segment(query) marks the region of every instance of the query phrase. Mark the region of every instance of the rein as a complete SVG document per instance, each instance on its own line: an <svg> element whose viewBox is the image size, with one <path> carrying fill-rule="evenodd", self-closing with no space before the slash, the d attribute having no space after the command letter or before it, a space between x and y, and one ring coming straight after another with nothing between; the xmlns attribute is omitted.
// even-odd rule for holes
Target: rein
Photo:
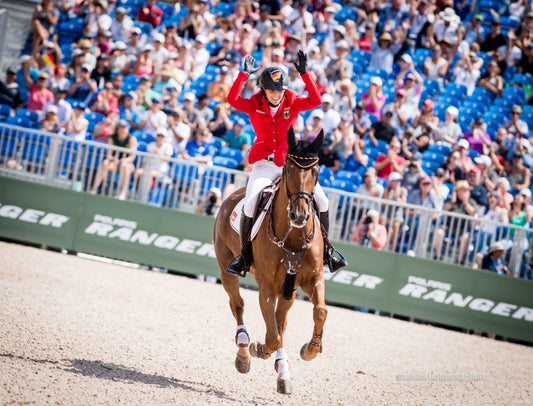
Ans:
<svg viewBox="0 0 533 406"><path fill-rule="evenodd" d="M296 196L295 201L299 199L304 199L311 211L310 215L313 219L313 226L311 231L308 236L305 236L305 232L302 228L302 247L295 249L287 248L285 244L293 228L289 220L289 226L285 234L282 239L277 237L274 227L274 203L271 207L269 219L269 224L267 228L270 240L280 248L282 252L283 263L285 267L287 274L294 276L300 268L306 254L310 247L315 234L314 207L313 202L314 194L302 190L290 192L287 185L285 167L283 168L283 177L285 180L285 189L289 204L288 211L290 211L293 202L291 197ZM309 169L318 164L318 158L315 157L311 158L298 157L287 153L287 158L291 160L295 165L302 169Z"/></svg>

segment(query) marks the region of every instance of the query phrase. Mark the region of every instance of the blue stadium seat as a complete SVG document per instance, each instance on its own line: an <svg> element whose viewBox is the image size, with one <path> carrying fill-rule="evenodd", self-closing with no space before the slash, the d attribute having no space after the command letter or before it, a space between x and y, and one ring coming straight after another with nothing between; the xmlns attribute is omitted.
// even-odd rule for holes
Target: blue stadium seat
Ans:
<svg viewBox="0 0 533 406"><path fill-rule="evenodd" d="M444 163L446 159L446 155L440 152L433 151L427 150L422 155L422 160L425 161L433 161L442 164Z"/></svg>
<svg viewBox="0 0 533 406"><path fill-rule="evenodd" d="M230 158L235 160L239 163L241 162L244 156L242 151L238 149L230 147L226 147L222 148L219 154L220 157Z"/></svg>
<svg viewBox="0 0 533 406"><path fill-rule="evenodd" d="M132 132L132 135L135 136L138 141L141 142L148 144L155 141L156 140L155 136L149 133L145 132L141 130L137 130Z"/></svg>
<svg viewBox="0 0 533 406"><path fill-rule="evenodd" d="M153 26L149 23L136 20L134 22L134 26L140 28L143 35L150 36L152 32L153 28Z"/></svg>
<svg viewBox="0 0 533 406"><path fill-rule="evenodd" d="M239 164L239 162L233 158L220 156L215 156L213 159L213 163L215 166L219 166L224 167L231 169L236 169Z"/></svg>
<svg viewBox="0 0 533 406"><path fill-rule="evenodd" d="M345 180L341 180L335 179L331 182L330 187L333 188L352 193L355 193L357 188L356 187L352 182Z"/></svg>
<svg viewBox="0 0 533 406"><path fill-rule="evenodd" d="M40 114L36 112L25 108L20 108L15 112L15 116L21 117L25 117L31 120L34 124L38 122Z"/></svg>
<svg viewBox="0 0 533 406"><path fill-rule="evenodd" d="M335 178L337 180L351 181L356 187L362 183L362 177L359 173L345 170L340 170L336 173Z"/></svg>
<svg viewBox="0 0 533 406"><path fill-rule="evenodd" d="M34 122L28 118L27 117L17 116L10 116L5 120L6 124L28 128L33 128L34 126Z"/></svg>
<svg viewBox="0 0 533 406"><path fill-rule="evenodd" d="M334 175L333 171L329 168L323 165L320 168L319 180L319 184L326 187L329 187L334 179Z"/></svg>
<svg viewBox="0 0 533 406"><path fill-rule="evenodd" d="M147 152L147 148L148 144L146 142L142 141L138 141L138 144L137 151L142 152Z"/></svg>
<svg viewBox="0 0 533 406"><path fill-rule="evenodd" d="M450 154L452 150L452 147L448 144L440 142L438 142L430 145L427 151L438 152L446 156Z"/></svg>
<svg viewBox="0 0 533 406"><path fill-rule="evenodd" d="M223 191L226 185L230 179L230 175L227 171L215 169L214 168L207 169L202 177L201 186L201 190L206 194L212 187L216 187Z"/></svg>
<svg viewBox="0 0 533 406"><path fill-rule="evenodd" d="M235 9L235 5L230 3L223 2L219 2L212 10L211 13L218 16L223 17L227 17L231 16Z"/></svg>
<svg viewBox="0 0 533 406"><path fill-rule="evenodd" d="M334 19L337 21L341 24L344 24L345 21L348 20L356 21L358 17L358 13L357 9L350 7L343 7L335 14Z"/></svg>
<svg viewBox="0 0 533 406"><path fill-rule="evenodd" d="M10 117L11 111L11 107L8 105L4 104L0 104L0 120L6 120L9 115Z"/></svg>

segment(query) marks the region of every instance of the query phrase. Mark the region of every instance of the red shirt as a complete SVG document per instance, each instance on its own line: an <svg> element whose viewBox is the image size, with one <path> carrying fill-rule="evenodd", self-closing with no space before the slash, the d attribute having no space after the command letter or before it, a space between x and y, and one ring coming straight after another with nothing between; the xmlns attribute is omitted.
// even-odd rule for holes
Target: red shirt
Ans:
<svg viewBox="0 0 533 406"><path fill-rule="evenodd" d="M149 22L155 29L161 21L162 16L164 12L156 5L154 5L150 8L144 5L138 10L138 21ZM143 11L146 9L148 12Z"/></svg>
<svg viewBox="0 0 533 406"><path fill-rule="evenodd" d="M394 169L393 164L389 162L382 168L377 172L377 177L388 179L389 175L396 170ZM400 156L396 156L395 162L396 160L397 165L402 166L406 165L405 164L405 158L404 158ZM388 157L385 155L381 155L376 158L376 163L382 162Z"/></svg>
<svg viewBox="0 0 533 406"><path fill-rule="evenodd" d="M29 90L29 95L28 99L27 108L34 111L41 112L44 106L47 102L54 101L54 97L52 92L46 88L39 92L38 86L34 83Z"/></svg>
<svg viewBox="0 0 533 406"><path fill-rule="evenodd" d="M286 90L275 117L272 117L270 108L266 99L261 91L257 92L249 99L241 98L240 93L249 75L240 71L237 79L233 84L227 96L227 102L237 110L247 113L256 134L256 138L250 150L248 161L251 164L265 158L274 153L274 163L278 166L283 166L288 148L287 139L288 130L296 121L300 112L318 107L321 103L321 97L315 82L308 73L301 75L309 95L308 97L300 97L290 89Z"/></svg>

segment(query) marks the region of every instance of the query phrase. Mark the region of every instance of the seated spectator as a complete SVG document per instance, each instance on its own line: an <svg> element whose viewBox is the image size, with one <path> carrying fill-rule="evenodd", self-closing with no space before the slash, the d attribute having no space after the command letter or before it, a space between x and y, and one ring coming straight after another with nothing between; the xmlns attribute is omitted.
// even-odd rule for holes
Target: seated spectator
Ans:
<svg viewBox="0 0 533 406"><path fill-rule="evenodd" d="M165 35L161 34L162 33L158 33L153 36L153 45L154 49L152 51L150 55L151 59L153 62L153 70L156 74L161 70L165 61L169 59L170 53L167 48L163 45L166 40Z"/></svg>
<svg viewBox="0 0 533 406"><path fill-rule="evenodd" d="M204 122L208 123L209 122L213 119L214 115L214 111L209 107L209 99L207 95L205 94L200 94L197 98L198 102L197 103L197 108L199 112L200 112ZM249 99L249 96L245 97ZM243 97L245 96L240 95Z"/></svg>
<svg viewBox="0 0 533 406"><path fill-rule="evenodd" d="M506 45L507 41L505 35L501 31L501 25L499 18L493 20L491 25L491 29L487 35L486 34L485 39L480 45L480 51L487 53L492 53L501 47Z"/></svg>
<svg viewBox="0 0 533 406"><path fill-rule="evenodd" d="M481 169L474 165L468 174L467 180L471 188L471 198L476 202L478 207L487 205L487 198L488 192L482 182L481 173Z"/></svg>
<svg viewBox="0 0 533 406"><path fill-rule="evenodd" d="M406 113L406 119L412 119L418 114L419 110L418 108L420 100L421 95L424 87L423 83L423 79L418 72L415 70L410 72L405 76L403 85L399 86L399 89L402 89L406 95L402 107Z"/></svg>
<svg viewBox="0 0 533 406"><path fill-rule="evenodd" d="M43 107L43 116L47 112L49 107L54 106L57 108L57 113L58 123L61 127L63 125L68 121L69 121L72 113L72 107L70 103L66 101L66 96L67 92L66 88L57 87L53 89L53 93L54 99L46 103Z"/></svg>
<svg viewBox="0 0 533 406"><path fill-rule="evenodd" d="M525 196L520 193L515 196L513 201L511 204L511 208L508 213L508 223L512 225L523 227L527 227L531 221L527 208L527 204L525 200ZM515 230L510 230L509 234L511 238L514 236Z"/></svg>
<svg viewBox="0 0 533 406"><path fill-rule="evenodd" d="M457 108L453 106L449 106L446 110L445 117L445 121L439 123L438 127L433 129L434 136L433 138L435 142L443 141L448 143L454 146L462 135L462 130L459 124L457 124L457 120L459 112Z"/></svg>
<svg viewBox="0 0 533 406"><path fill-rule="evenodd" d="M38 76L37 83L34 83L29 74L29 72L26 68L24 71L27 85L29 89L29 95L27 104L27 108L36 112L41 113L43 108L45 104L54 100L53 93L46 87L49 76L46 72L41 71Z"/></svg>
<svg viewBox="0 0 533 406"><path fill-rule="evenodd" d="M174 77L171 67L169 65L165 64L161 70L160 70L154 78L154 84L152 88L153 91L161 95L165 101L177 98L179 92L181 91L182 87ZM173 90L174 94L170 95ZM176 106L172 106L173 109Z"/></svg>
<svg viewBox="0 0 533 406"><path fill-rule="evenodd" d="M512 192L516 193L523 189L529 189L530 185L531 172L524 164L524 159L522 153L514 153L510 167L507 173L507 178L509 182Z"/></svg>
<svg viewBox="0 0 533 406"><path fill-rule="evenodd" d="M401 145L398 139L394 136L389 143L387 154L378 156L374 166L377 172L377 176L381 178L388 179L389 175L393 172L403 173L405 169L406 161L403 157L399 155L401 149Z"/></svg>
<svg viewBox="0 0 533 406"><path fill-rule="evenodd" d="M440 258L441 254L442 244L445 236L455 237L459 239L459 261L463 262L466 257L470 237L471 225L471 221L467 219L459 219L451 216L447 216L444 224L435 231L434 244L436 258ZM470 216L474 216L477 210L477 204L470 196L471 187L467 181L458 181L450 198L444 205L444 210L453 213L457 213Z"/></svg>
<svg viewBox="0 0 533 406"><path fill-rule="evenodd" d="M401 134L401 150L400 155L409 160L413 157L414 154L420 154L417 146L413 142L413 136L414 130L410 125Z"/></svg>
<svg viewBox="0 0 533 406"><path fill-rule="evenodd" d="M130 33L129 41L125 42L128 45L125 53L127 57L134 59L138 57L136 56L139 54L146 43L145 39L140 28L135 26L131 28Z"/></svg>
<svg viewBox="0 0 533 406"><path fill-rule="evenodd" d="M426 124L431 131L438 126L439 120L434 114L434 102L430 99L425 99L422 105L422 110L415 117L412 122L412 126L415 130L414 136L417 136L417 128L419 133L420 131L419 126Z"/></svg>
<svg viewBox="0 0 533 406"><path fill-rule="evenodd" d="M120 172L120 177L121 181L120 192L117 198L120 200L125 200L127 194L130 176L134 172L135 168L133 163L135 158L138 144L136 138L129 133L127 122L123 120L119 120L116 125L116 130L108 139L107 143L112 146L127 148L131 152L120 152L112 149L108 149L106 158L99 167L92 187L90 193L94 195L109 171L115 173Z"/></svg>
<svg viewBox="0 0 533 406"><path fill-rule="evenodd" d="M89 38L95 38L99 30L107 31L111 27L112 18L107 14L108 4L107 0L95 0L92 2L83 2L84 9L78 9L78 13L86 15L85 22L83 29L83 35Z"/></svg>
<svg viewBox="0 0 533 406"><path fill-rule="evenodd" d="M456 13L453 7L442 6L446 8L438 13L439 19L435 23L433 29L434 37L438 42L445 38L446 38L453 44L457 44L461 41L458 37L459 29L461 26L461 22L460 18Z"/></svg>
<svg viewBox="0 0 533 406"><path fill-rule="evenodd" d="M233 123L228 116L225 104L221 103L216 106L214 110L215 116L212 121L208 122L208 128L212 135L219 138L224 139L227 132L233 128Z"/></svg>
<svg viewBox="0 0 533 406"><path fill-rule="evenodd" d="M492 243L487 254L484 255L481 264L481 269L490 271L495 272L499 275L510 275L510 271L508 267L503 260L503 256L505 249L504 243L497 241Z"/></svg>
<svg viewBox="0 0 533 406"><path fill-rule="evenodd" d="M88 103L97 92L98 90L97 83L90 76L92 72L91 67L87 64L83 64L79 72L76 77L75 82L71 86L68 91L69 98Z"/></svg>
<svg viewBox="0 0 533 406"><path fill-rule="evenodd" d="M426 208L439 209L439 198L433 186L433 179L429 175L425 175L420 178L419 183L418 189L413 190L409 195L407 199L407 203L421 206Z"/></svg>
<svg viewBox="0 0 533 406"><path fill-rule="evenodd" d="M233 48L234 42L234 35L232 32L228 32L228 33L224 35L222 42L222 47L214 54L209 59L209 64L213 64L218 66L222 66L224 65L229 67L230 61L236 59L241 60L239 53Z"/></svg>
<svg viewBox="0 0 533 406"><path fill-rule="evenodd" d="M382 91L383 82L381 78L377 76L373 76L371 79L370 89L367 92L363 93L361 101L365 106L365 111L368 113L374 115L379 121L381 118L381 110L385 103L386 99Z"/></svg>
<svg viewBox="0 0 533 406"><path fill-rule="evenodd" d="M383 114L380 121L375 122L370 129L368 133L368 136L373 146L377 147L378 143L377 140L381 140L389 143L396 136L396 132L390 123L392 119L392 114L390 111Z"/></svg>
<svg viewBox="0 0 533 406"><path fill-rule="evenodd" d="M339 113L333 109L334 100L332 95L328 93L324 93L322 97L322 104L321 109L323 113L322 124L325 134L331 134L333 130L339 126L341 119ZM312 124L312 119L310 116L306 121L306 125Z"/></svg>
<svg viewBox="0 0 533 406"><path fill-rule="evenodd" d="M53 0L43 0L41 4L37 4L34 12L32 16L32 24L29 32L33 35L32 44L32 51L36 49L41 44L48 40L51 36L55 34L55 29L59 19L59 11L55 6Z"/></svg>
<svg viewBox="0 0 533 406"><path fill-rule="evenodd" d="M119 120L119 110L117 109L110 112L103 121L98 122L93 130L94 134L94 140L102 142L108 142L110 136L115 132L117 123Z"/></svg>
<svg viewBox="0 0 533 406"><path fill-rule="evenodd" d="M465 86L467 89L467 95L470 96L474 91L477 82L480 76L480 71L477 66L478 58L476 54L472 52L468 53L464 52L453 68L453 81L455 84Z"/></svg>
<svg viewBox="0 0 533 406"><path fill-rule="evenodd" d="M160 127L166 127L167 123L167 116L162 110L162 100L158 95L152 99L152 103L151 108L142 113L141 118L140 127L146 132L155 136L156 130Z"/></svg>
<svg viewBox="0 0 533 406"><path fill-rule="evenodd" d="M73 82L79 77L82 65L84 65L84 55L81 49L77 48L72 51L72 60L67 68L66 77L69 82Z"/></svg>
<svg viewBox="0 0 533 406"><path fill-rule="evenodd" d="M365 196L375 197L378 198L382 198L384 193L384 187L379 183L377 183L377 173L375 167L369 167L364 174L363 178L363 182L357 187L356 193ZM368 201L362 201L360 209L363 211L367 209L375 209L379 211L380 207L379 203L372 202Z"/></svg>
<svg viewBox="0 0 533 406"><path fill-rule="evenodd" d="M97 59L96 68L92 71L91 75L91 79L95 80L99 88L104 88L106 82L111 82L111 78L112 72L110 68L110 60L108 54L101 54Z"/></svg>
<svg viewBox="0 0 533 406"><path fill-rule="evenodd" d="M331 59L325 69L325 74L328 80L328 81L335 82L345 79L351 79L353 74L353 64L347 59L350 53L349 44L344 40L339 40L335 45L335 57Z"/></svg>
<svg viewBox="0 0 533 406"><path fill-rule="evenodd" d="M141 114L137 105L138 97L136 91L131 91L122 97L122 104L119 108L119 118L125 120L129 125L131 130L137 130L141 129Z"/></svg>
<svg viewBox="0 0 533 406"><path fill-rule="evenodd" d="M211 142L211 135L206 127L202 125L195 131L195 135L193 139L187 143L184 151L182 151L182 157L185 159L200 163L211 163L215 155L216 151L214 147Z"/></svg>
<svg viewBox="0 0 533 406"><path fill-rule="evenodd" d="M425 122L420 125L419 127L414 130L411 142L417 149L421 153L422 153L428 150L430 144L434 142L432 129L433 125L429 123Z"/></svg>
<svg viewBox="0 0 533 406"><path fill-rule="evenodd" d="M44 117L39 126L39 129L49 132L55 133L59 133L60 128L58 120L58 108L54 105L49 105L45 113L44 112Z"/></svg>
<svg viewBox="0 0 533 406"><path fill-rule="evenodd" d="M0 81L0 103L10 106L13 110L23 106L23 101L21 93L18 85L15 80L17 71L17 68L14 66L10 66L6 69L5 82Z"/></svg>
<svg viewBox="0 0 533 406"><path fill-rule="evenodd" d="M172 144L175 154L180 158L186 147L190 137L191 131L190 127L186 125L183 121L185 115L184 111L180 107L176 107L169 113L167 117L168 127L168 135L167 142L170 142Z"/></svg>
<svg viewBox="0 0 533 406"><path fill-rule="evenodd" d="M463 170L463 174L467 174L473 166L472 160L469 155L469 151L470 145L467 139L461 138L457 143L455 147L455 151L459 152L459 157L456 161L457 166L458 166Z"/></svg>
<svg viewBox="0 0 533 406"><path fill-rule="evenodd" d="M407 162L407 166L402 175L403 181L402 186L406 187L409 195L419 188L420 179L426 175L421 166L421 155L419 152L415 152Z"/></svg>
<svg viewBox="0 0 533 406"><path fill-rule="evenodd" d="M361 245L366 247L370 247L377 250L382 250L386 245L388 236L385 226L379 224L379 213L375 210L372 209L367 211L365 216L360 220L356 227L352 230L351 239L352 241L357 242Z"/></svg>
<svg viewBox="0 0 533 406"><path fill-rule="evenodd" d="M314 109L310 114L308 120L307 119L308 124L306 124L304 128L303 139L305 140L312 141L318 136L319 132L323 129L322 124L322 120L324 116L324 112L320 109Z"/></svg>
<svg viewBox="0 0 533 406"><path fill-rule="evenodd" d="M344 79L337 82L336 85L337 91L334 96L334 109L340 113L341 117L348 117L352 115L356 105L355 95L356 87L351 79ZM302 91L297 93L302 94Z"/></svg>
<svg viewBox="0 0 533 406"><path fill-rule="evenodd" d="M200 4L192 4L189 11L185 17L181 18L180 23L178 29L178 35L181 37L194 39L200 34L204 31L205 24L200 13ZM154 24L154 29L156 26Z"/></svg>
<svg viewBox="0 0 533 406"><path fill-rule="evenodd" d="M529 130L527 123L520 119L520 116L524 113L520 105L513 105L511 109L511 118L506 121L502 127L505 128L510 136L523 137L527 137Z"/></svg>
<svg viewBox="0 0 533 406"><path fill-rule="evenodd" d="M114 88L111 82L107 82L104 86L102 90L98 93L91 106L91 111L97 112L106 116L111 112L118 110L118 99L114 96L113 91Z"/></svg>
<svg viewBox="0 0 533 406"><path fill-rule="evenodd" d="M146 157L144 162L148 163L144 167L137 170L137 175L141 176L145 170L149 171L153 181L160 179L168 174L169 166L169 160L173 153L172 144L165 141L168 137L167 128L161 127L156 130L156 140L149 143L147 147L147 152L156 156L154 157Z"/></svg>
<svg viewBox="0 0 533 406"><path fill-rule="evenodd" d="M368 66L384 69L389 74L391 74L394 60L394 56L402 46L404 38L397 38L396 42L393 41L392 35L388 32L383 32L378 38L373 40L371 44L371 50L372 56Z"/></svg>
<svg viewBox="0 0 533 406"><path fill-rule="evenodd" d="M97 59L95 53L97 52L97 48L93 46L93 41L88 38L84 38L78 42L78 47L81 51L83 56L83 63L89 65L91 74L96 65Z"/></svg>
<svg viewBox="0 0 533 406"><path fill-rule="evenodd" d="M112 35L111 31L99 31L96 38L95 46L99 49L100 53L99 57L104 56L102 55L108 56L111 52L112 48L111 43L112 39Z"/></svg>
<svg viewBox="0 0 533 406"><path fill-rule="evenodd" d="M506 177L500 177L496 182L496 191L501 195L501 200L499 206L509 211L511 208L511 204L515 197L510 193L511 187Z"/></svg>
<svg viewBox="0 0 533 406"><path fill-rule="evenodd" d="M196 38L194 52L194 69L192 73L192 80L195 80L199 78L204 74L209 61L210 56L209 52L206 48L206 44L208 43L208 38L204 35L198 35Z"/></svg>
<svg viewBox="0 0 533 406"><path fill-rule="evenodd" d="M226 146L237 149L241 150L243 153L243 155L246 155L251 145L251 139L249 134L242 132L245 125L245 120L237 116L233 122L233 128L227 131L224 137L224 142Z"/></svg>
<svg viewBox="0 0 533 406"><path fill-rule="evenodd" d="M396 90L396 92L394 101L384 106L382 110L382 114L388 112L392 112L391 125L395 130L399 135L402 129L407 123L407 115L410 115L410 113L406 111L403 105L406 95L405 91L402 89Z"/></svg>
<svg viewBox="0 0 533 406"><path fill-rule="evenodd" d="M73 109L70 118L62 126L64 129L65 135L73 137L78 141L82 141L85 140L89 123L84 114L85 113L86 105L84 102L76 102L72 104Z"/></svg>
<svg viewBox="0 0 533 406"><path fill-rule="evenodd" d="M126 54L127 46L125 42L120 41L116 41L113 46L110 57L110 69L113 75L117 75L119 74L126 75L129 73L130 65L130 57Z"/></svg>
<svg viewBox="0 0 533 406"><path fill-rule="evenodd" d="M444 181L449 183L454 184L459 180L462 180L464 177L464 172L463 168L459 165L459 161L461 157L460 153L455 150L450 153L446 158L445 162L440 166L444 171Z"/></svg>
<svg viewBox="0 0 533 406"><path fill-rule="evenodd" d="M399 207L390 206L388 211L382 211L381 222L383 224L390 230L390 239L389 250L395 253L398 236L399 228L404 221L403 208ZM402 177L401 173L393 172L389 176L387 186L384 191L383 199L391 200L400 203L407 203L407 189L401 185Z"/></svg>
<svg viewBox="0 0 533 406"><path fill-rule="evenodd" d="M111 23L110 30L112 34L113 38L115 42L120 41L127 43L129 39L129 33L133 26L133 22L128 13L127 9L123 7L117 7Z"/></svg>
<svg viewBox="0 0 533 406"><path fill-rule="evenodd" d="M445 79L448 72L449 66L448 62L442 56L442 50L439 45L435 45L432 49L432 55L424 60L424 74L427 78L431 79L438 80L441 87L444 85Z"/></svg>
<svg viewBox="0 0 533 406"><path fill-rule="evenodd" d="M364 138L372 126L372 122L370 118L368 113L364 111L365 105L361 102L357 103L353 117L354 128L355 132L359 137Z"/></svg>
<svg viewBox="0 0 533 406"><path fill-rule="evenodd" d="M353 162L353 170L358 172L360 168L369 166L369 156L363 152L365 147L364 141L359 136L355 135L355 138L353 144L353 154L351 155L345 156L346 161L347 159L347 164Z"/></svg>
<svg viewBox="0 0 533 406"><path fill-rule="evenodd" d="M196 97L193 92L188 92L184 94L183 109L185 114L183 118L183 122L190 127L191 131L193 131L200 126L206 126L207 124L203 119L203 115L195 106Z"/></svg>
<svg viewBox="0 0 533 406"><path fill-rule="evenodd" d="M500 74L500 69L496 61L490 61L487 67L487 71L480 79L477 86L488 90L492 93L493 98L501 97L503 90L503 78Z"/></svg>
<svg viewBox="0 0 533 406"><path fill-rule="evenodd" d="M405 77L410 71L415 70L415 67L412 58L408 53L404 53L399 59L399 69L397 73L395 78L394 85L397 87L402 85Z"/></svg>
<svg viewBox="0 0 533 406"><path fill-rule="evenodd" d="M488 194L487 202L487 206L481 206L478 210L478 217L490 221L484 222L480 222L479 228L482 234L480 235L478 239L484 241L485 239L489 242L496 237L498 227L493 223L496 222L508 223L508 210L500 206L502 198L498 191L494 190Z"/></svg>
<svg viewBox="0 0 533 406"><path fill-rule="evenodd" d="M356 137L353 128L351 124L351 116L343 116L339 125L336 129L334 129L331 136L334 140L336 144L334 148L344 160L348 159L352 153L354 149L354 143L356 142ZM364 150L364 141L362 144Z"/></svg>
<svg viewBox="0 0 533 406"><path fill-rule="evenodd" d="M145 75L153 76L154 65L153 61L150 55L154 48L151 44L146 44L141 48L136 60L133 65L132 72L135 75L141 77Z"/></svg>
<svg viewBox="0 0 533 406"><path fill-rule="evenodd" d="M145 4L138 10L137 20L139 21L146 22L150 23L154 29L159 25L162 19L163 15L163 11L156 4L156 0L146 0Z"/></svg>
<svg viewBox="0 0 533 406"><path fill-rule="evenodd" d="M470 45L474 43L478 43L479 44L483 43L485 39L486 33L485 27L483 25L484 17L482 13L478 13L473 15L471 21L467 23L465 29L465 33L464 40Z"/></svg>
<svg viewBox="0 0 533 406"><path fill-rule="evenodd" d="M533 42L530 41L527 45L523 52L521 57L517 64L517 72L519 73L523 73L532 72L533 70Z"/></svg>
<svg viewBox="0 0 533 406"><path fill-rule="evenodd" d="M229 77L229 68L226 66L222 66L219 75L217 75L216 80L211 82L208 87L206 93L208 97L216 101L224 102L226 109L230 108L229 104L227 104L226 97L228 93L231 86L231 77Z"/></svg>
<svg viewBox="0 0 533 406"><path fill-rule="evenodd" d="M489 192L495 189L496 185L496 181L498 180L499 176L493 167L493 165L491 157L487 155L481 155L475 158L474 161L481 172L481 182L484 186L487 191Z"/></svg>
<svg viewBox="0 0 533 406"><path fill-rule="evenodd" d="M530 189L523 189L518 193L523 196L525 205L526 205L526 209L527 215L530 220L533 219L533 211L532 198L532 194Z"/></svg>
<svg viewBox="0 0 533 406"><path fill-rule="evenodd" d="M50 79L50 89L60 88L65 89L65 95L70 85L70 81L66 78L67 66L65 63L59 63L56 67L54 75Z"/></svg>
<svg viewBox="0 0 533 406"><path fill-rule="evenodd" d="M437 208L441 211L444 204L450 193L450 190L447 185L444 184L444 176L445 174L443 169L439 167L435 171L432 177L432 187L436 194L438 200L438 204Z"/></svg>

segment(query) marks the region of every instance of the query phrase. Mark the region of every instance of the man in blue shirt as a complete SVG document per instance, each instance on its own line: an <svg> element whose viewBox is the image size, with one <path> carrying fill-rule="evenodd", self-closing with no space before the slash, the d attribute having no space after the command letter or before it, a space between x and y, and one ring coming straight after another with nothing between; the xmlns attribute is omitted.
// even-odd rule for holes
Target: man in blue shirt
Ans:
<svg viewBox="0 0 533 406"><path fill-rule="evenodd" d="M194 139L188 142L185 149L182 154L184 159L185 159L200 163L211 163L215 155L216 150L210 140L211 135L207 129L201 127L196 130Z"/></svg>

